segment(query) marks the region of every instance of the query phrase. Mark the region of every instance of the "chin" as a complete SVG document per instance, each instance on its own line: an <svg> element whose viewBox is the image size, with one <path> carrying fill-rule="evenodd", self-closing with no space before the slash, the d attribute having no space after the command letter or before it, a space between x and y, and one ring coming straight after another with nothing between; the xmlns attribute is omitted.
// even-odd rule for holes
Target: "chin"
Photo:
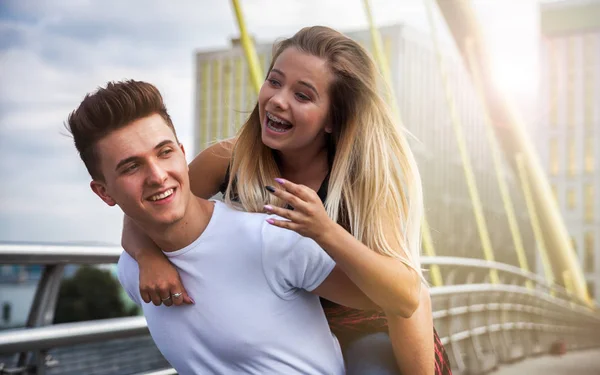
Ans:
<svg viewBox="0 0 600 375"><path fill-rule="evenodd" d="M269 148L273 150L279 150L280 146L280 144L271 138L263 132L262 135L261 139L263 144Z"/></svg>
<svg viewBox="0 0 600 375"><path fill-rule="evenodd" d="M172 225L178 223L182 218L183 220L184 214L182 213L173 213L166 215L162 215L158 217L155 218L155 222L160 225L165 226Z"/></svg>

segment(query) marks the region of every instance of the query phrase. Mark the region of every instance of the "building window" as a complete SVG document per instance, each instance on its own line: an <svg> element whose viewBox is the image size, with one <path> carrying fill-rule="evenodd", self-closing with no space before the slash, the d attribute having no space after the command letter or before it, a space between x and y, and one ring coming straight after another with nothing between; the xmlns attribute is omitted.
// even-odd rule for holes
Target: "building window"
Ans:
<svg viewBox="0 0 600 375"><path fill-rule="evenodd" d="M558 141L555 137L550 140L549 150L550 168L550 173L555 176L558 175L559 169L558 147Z"/></svg>
<svg viewBox="0 0 600 375"><path fill-rule="evenodd" d="M595 73L597 69L595 58L595 52L597 47L595 47L595 36L592 34L587 34L584 39L584 67L583 71L585 75L584 83L584 124L586 129L590 131L593 127L594 93Z"/></svg>
<svg viewBox="0 0 600 375"><path fill-rule="evenodd" d="M567 72L566 83L567 91L566 89L567 98L566 96L567 114L567 126L571 128L575 127L575 95L576 97L575 88L575 72L579 69L576 69L575 64L575 48L574 37L567 37Z"/></svg>
<svg viewBox="0 0 600 375"><path fill-rule="evenodd" d="M383 37L383 41L384 47L383 45L385 57L389 68L391 69L392 61L392 39L389 35L385 35L387 36Z"/></svg>
<svg viewBox="0 0 600 375"><path fill-rule="evenodd" d="M218 132L220 120L219 118L221 106L220 97L220 92L222 88L221 81L221 72L222 64L221 60L218 58L214 60L213 59L211 75L212 77L211 100L211 121L212 127L208 141L216 141L218 137Z"/></svg>
<svg viewBox="0 0 600 375"><path fill-rule="evenodd" d="M576 197L574 189L570 188L567 191L567 205L569 209L574 209L576 205Z"/></svg>
<svg viewBox="0 0 600 375"><path fill-rule="evenodd" d="M594 156L593 141L593 137L591 136L586 136L584 140L585 146L585 151L584 149L585 157L584 155L585 170L588 174L589 173L593 172L595 167L594 164Z"/></svg>
<svg viewBox="0 0 600 375"><path fill-rule="evenodd" d="M585 272L592 273L595 271L594 262L595 264L595 249L594 236L594 232L589 231L584 234L584 260L583 265Z"/></svg>
<svg viewBox="0 0 600 375"><path fill-rule="evenodd" d="M557 68L557 53L554 39L548 39L547 46L548 65L549 89L549 96L548 100L549 106L549 123L552 128L556 128L558 123L558 106L559 86Z"/></svg>
<svg viewBox="0 0 600 375"><path fill-rule="evenodd" d="M201 67L201 83L200 96L201 106L199 130L200 138L200 142L199 149L201 150L205 148L208 144L208 124L210 93L210 66L208 60L203 60Z"/></svg>
<svg viewBox="0 0 600 375"><path fill-rule="evenodd" d="M234 125L234 130L237 131L241 126L245 119L246 114L243 100L244 96L244 63L241 57L236 57L234 61L235 78L234 79L234 87L235 103L234 108L237 114L237 119Z"/></svg>
<svg viewBox="0 0 600 375"><path fill-rule="evenodd" d="M267 62L267 58L266 54L262 53L259 56L259 61L261 74L263 74L263 76L268 69Z"/></svg>
<svg viewBox="0 0 600 375"><path fill-rule="evenodd" d="M248 68L246 72L247 76L246 83L246 102L244 106L244 111L250 112L253 107L256 103L257 98L257 94L253 85L249 67L247 63L246 64L247 68Z"/></svg>
<svg viewBox="0 0 600 375"><path fill-rule="evenodd" d="M223 71L223 86L221 102L222 104L222 122L220 126L221 128L221 138L228 138L232 135L231 128L231 103L230 99L231 95L231 85L233 72L232 71L232 63L231 59L227 58L224 62Z"/></svg>
<svg viewBox="0 0 600 375"><path fill-rule="evenodd" d="M595 299L596 298L595 293L595 285L593 281L589 281L588 280L587 285L588 294L591 299Z"/></svg>
<svg viewBox="0 0 600 375"><path fill-rule="evenodd" d="M574 176L576 174L577 166L576 154L575 141L574 137L570 136L568 140L567 148L568 162L568 172L570 176Z"/></svg>
<svg viewBox="0 0 600 375"><path fill-rule="evenodd" d="M594 185L590 183L587 183L584 188L585 202L585 220L589 223L593 223L594 219Z"/></svg>

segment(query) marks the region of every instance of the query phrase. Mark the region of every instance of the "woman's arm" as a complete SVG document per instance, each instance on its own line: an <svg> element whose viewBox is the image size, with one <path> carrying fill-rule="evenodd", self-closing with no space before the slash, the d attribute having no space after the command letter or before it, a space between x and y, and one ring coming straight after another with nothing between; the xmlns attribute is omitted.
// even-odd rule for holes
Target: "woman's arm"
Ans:
<svg viewBox="0 0 600 375"><path fill-rule="evenodd" d="M311 292L321 297L341 305L361 310L381 310L381 308L370 300L352 281L348 276L337 264L326 279L316 288Z"/></svg>
<svg viewBox="0 0 600 375"><path fill-rule="evenodd" d="M313 190L305 186L294 184L286 180L277 179L284 189L267 188L274 194L290 204L295 210L290 210L277 207L265 206L266 210L290 220L270 220L271 224L295 231L302 235L314 239L334 259L336 263L365 294L388 315L398 315L408 319L418 307L421 284L420 278L416 271L410 268L397 259L382 255L370 249L340 226L329 218L320 199Z"/></svg>
<svg viewBox="0 0 600 375"><path fill-rule="evenodd" d="M143 300L147 303L151 301L156 305L160 305L166 297L178 293L182 293L182 297L164 301L165 305L188 303L193 303L182 284L178 272L160 250L130 218L125 216L123 227L121 243L123 248L138 262L140 270L140 293ZM219 188L224 180L231 156L234 139L230 139L215 144L202 151L189 165L190 190L197 196L207 199L218 193Z"/></svg>
<svg viewBox="0 0 600 375"><path fill-rule="evenodd" d="M193 301L187 293L181 282L178 272L152 240L142 231L132 219L125 215L124 219L121 243L122 247L136 260L139 266L139 283L140 295L143 301L147 303L151 302L157 306L163 303L167 306L193 303ZM182 293L181 297L162 300L175 293Z"/></svg>
<svg viewBox="0 0 600 375"><path fill-rule="evenodd" d="M224 181L232 154L235 139L234 138L221 141L207 148L197 155L189 165L189 169L190 187L193 194L198 197L208 199L218 193L221 185Z"/></svg>
<svg viewBox="0 0 600 375"><path fill-rule="evenodd" d="M419 275L399 260L378 253L370 249L358 240L338 224L332 222L332 227L322 227L320 233L313 238L334 259L336 263L361 290L388 315L398 315L403 318L410 318L419 305L420 281Z"/></svg>
<svg viewBox="0 0 600 375"><path fill-rule="evenodd" d="M401 374L428 375L434 375L436 359L435 354L432 309L431 304L431 300L428 288L422 286L421 290L419 307L410 318L404 318L397 315L392 315L388 316L388 323L389 333L397 363Z"/></svg>

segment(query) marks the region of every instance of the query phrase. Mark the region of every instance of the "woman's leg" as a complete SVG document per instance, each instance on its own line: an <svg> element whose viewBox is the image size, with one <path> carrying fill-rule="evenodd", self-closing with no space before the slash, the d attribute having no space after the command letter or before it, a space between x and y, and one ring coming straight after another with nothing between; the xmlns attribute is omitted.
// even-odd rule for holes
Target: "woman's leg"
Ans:
<svg viewBox="0 0 600 375"><path fill-rule="evenodd" d="M344 351L344 355L346 366L346 375L400 375L389 335L382 332L383 333L375 333L367 335L356 340L347 345Z"/></svg>
<svg viewBox="0 0 600 375"><path fill-rule="evenodd" d="M435 356L433 323L431 301L428 288L422 287L419 307L409 319L396 316L388 316L388 320L389 332L397 362L402 374L419 375L432 375L436 374L436 361Z"/></svg>

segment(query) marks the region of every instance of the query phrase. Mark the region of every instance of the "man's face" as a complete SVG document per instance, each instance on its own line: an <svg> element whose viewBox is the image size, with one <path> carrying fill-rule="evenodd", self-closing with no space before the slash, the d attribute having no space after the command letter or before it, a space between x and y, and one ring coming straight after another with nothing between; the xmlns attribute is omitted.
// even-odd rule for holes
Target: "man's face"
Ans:
<svg viewBox="0 0 600 375"><path fill-rule="evenodd" d="M179 145L173 132L160 115L153 115L136 121L118 130L112 132L97 143L96 148L98 154L100 170L104 177L104 181L92 181L91 186L93 191L109 205L119 205L125 214L140 224L153 225L167 225L175 223L184 217L191 194L189 187L188 168L185 158L183 147Z"/></svg>

